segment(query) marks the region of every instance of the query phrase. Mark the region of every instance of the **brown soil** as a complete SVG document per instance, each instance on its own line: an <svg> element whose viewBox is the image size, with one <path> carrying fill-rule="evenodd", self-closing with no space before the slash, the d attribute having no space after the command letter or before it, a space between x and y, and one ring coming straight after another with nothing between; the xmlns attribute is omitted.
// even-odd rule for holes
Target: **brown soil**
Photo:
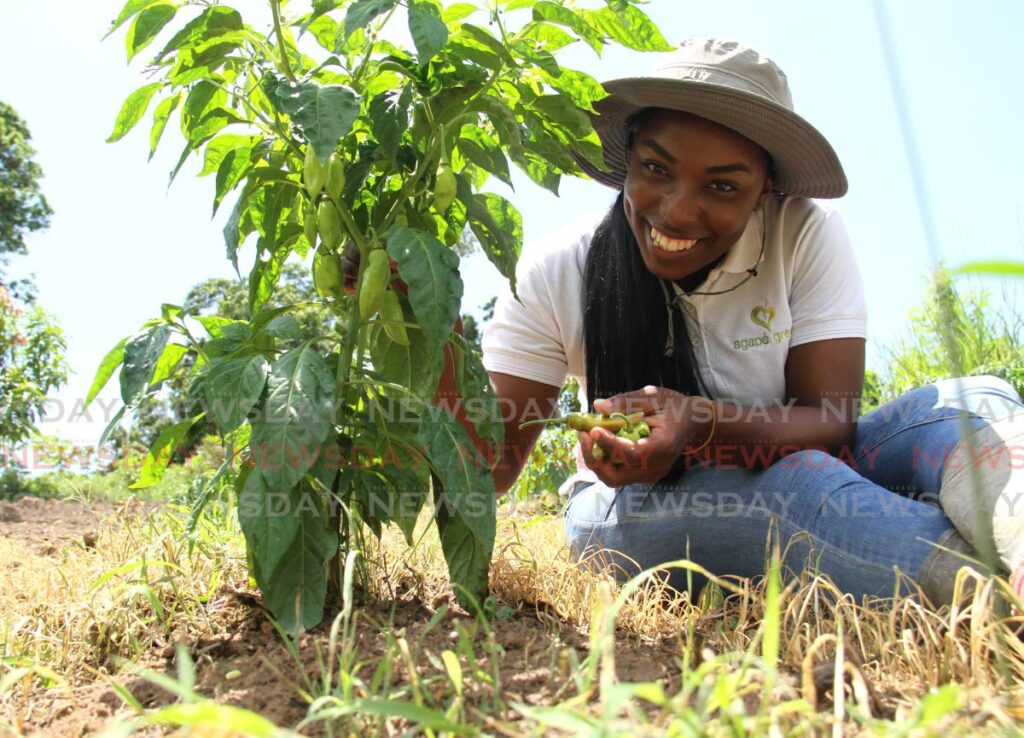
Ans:
<svg viewBox="0 0 1024 738"><path fill-rule="evenodd" d="M298 640L299 665L264 616L256 593L225 588L205 607L210 626L206 632L172 636L164 642L157 638L142 658L113 677L147 708L171 703L175 698L138 674L143 668L175 677L175 639L184 642L196 666L196 692L219 701L256 711L280 726L294 728L307 714L308 702L299 695L309 677L318 686L323 679L317 653L326 655L331 617ZM501 695L505 704L545 705L574 695L553 693L558 685L569 683L569 648L582 660L588 652L588 634L535 606L523 603L516 611L507 611L489 623L499 647ZM358 604L356 619L356 652L365 665L357 674L369 682L381 659L396 652L388 644L403 636L417 654L439 654L446 649L457 651L460 630L469 634L478 663L488 661L487 637L479 624L443 597L426 604L410 593L393 600ZM6 697L0 695L0 734L5 723L30 736L80 736L97 732L116 717L133 714L111 686L102 668L72 679L68 687L43 687L38 680L27 680ZM94 546L100 519L114 511L112 507L24 499L0 505L0 536L20 538L36 556L50 557ZM617 675L629 681L675 680L679 643L653 644L622 636L616 650ZM467 703L487 712L494 696L479 680L467 692ZM423 656L415 664L421 678L442 673ZM395 685L409 682L401 663L395 664ZM431 629L427 624L442 606L448 611ZM510 710L493 718L505 721L518 720L518 714ZM319 725L304 727L303 734L320 735Z"/></svg>
<svg viewBox="0 0 1024 738"><path fill-rule="evenodd" d="M51 556L67 545L93 548L96 544L100 522L117 507L107 504L86 504L70 501L46 500L30 497L22 497L12 501L0 500L0 537L16 539L29 545L33 552L41 556ZM128 513L135 514L142 509L137 503L127 508Z"/></svg>

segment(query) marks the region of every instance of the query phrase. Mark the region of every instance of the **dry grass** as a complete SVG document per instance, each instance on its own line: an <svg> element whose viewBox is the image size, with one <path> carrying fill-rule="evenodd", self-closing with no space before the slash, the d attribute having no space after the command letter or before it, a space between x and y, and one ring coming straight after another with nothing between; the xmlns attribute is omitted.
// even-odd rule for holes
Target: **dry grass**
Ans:
<svg viewBox="0 0 1024 738"><path fill-rule="evenodd" d="M519 735L561 730L638 734L746 735L767 732L778 735L834 730L899 735L1014 734L1024 715L1024 617L1008 615L1006 582L962 569L960 585L967 594L961 606L934 611L910 599L856 603L820 577L788 582L772 592L772 581L719 580L695 602L668 594L652 577L645 586L618 587L609 576L591 573L571 563L559 520L512 518L501 520L492 571L492 591L507 617L534 616L548 634L522 662L547 676L539 703L524 705L522 693L499 683L503 644L487 625L466 619L452 652L466 674L454 673L444 650L387 622L376 623L380 651L362 654L354 623L370 622L350 614L309 648L347 654L332 667L319 666L321 687L305 689L311 715L329 716L343 687L367 711L352 728L383 734L426 718L387 712L400 703L412 703L474 730ZM225 593L249 590L240 540L221 519L206 524L190 543L183 534L184 515L170 508L135 519L123 514L109 519L92 548L68 547L54 557L38 556L16 539L0 539L0 565L7 578L0 592L0 647L7 675L0 715L8 714L47 687L84 685L177 641L224 634L212 611L225 605ZM366 548L371 597L419 600L428 611L446 607L446 574L437 538L429 529L411 552L397 534ZM664 655L670 676L655 683L637 679L623 653ZM569 629L583 634L585 646L570 648L562 636ZM385 661L397 665L387 679L378 678ZM318 733L331 723L314 721L304 728ZM357 720L349 709L333 719Z"/></svg>

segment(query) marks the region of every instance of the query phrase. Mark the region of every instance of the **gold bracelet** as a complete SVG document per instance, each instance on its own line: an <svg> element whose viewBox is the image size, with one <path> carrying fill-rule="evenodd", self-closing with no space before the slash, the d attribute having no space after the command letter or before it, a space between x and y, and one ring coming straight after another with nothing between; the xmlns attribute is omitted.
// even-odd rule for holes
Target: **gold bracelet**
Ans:
<svg viewBox="0 0 1024 738"><path fill-rule="evenodd" d="M717 421L717 409L715 404L712 400L707 400L711 409L712 418L711 421L711 429L707 439L700 446L695 449L683 452L683 455L689 455L697 453L706 448L712 441L716 429Z"/></svg>

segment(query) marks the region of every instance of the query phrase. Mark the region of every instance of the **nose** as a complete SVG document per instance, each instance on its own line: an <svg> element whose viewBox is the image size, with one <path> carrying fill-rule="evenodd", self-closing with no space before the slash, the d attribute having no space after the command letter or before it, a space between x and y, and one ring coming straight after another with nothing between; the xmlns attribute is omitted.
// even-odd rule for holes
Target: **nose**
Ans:
<svg viewBox="0 0 1024 738"><path fill-rule="evenodd" d="M661 215L666 226L678 232L700 222L702 212L698 198L692 190L681 183L677 183L662 194L659 209Z"/></svg>

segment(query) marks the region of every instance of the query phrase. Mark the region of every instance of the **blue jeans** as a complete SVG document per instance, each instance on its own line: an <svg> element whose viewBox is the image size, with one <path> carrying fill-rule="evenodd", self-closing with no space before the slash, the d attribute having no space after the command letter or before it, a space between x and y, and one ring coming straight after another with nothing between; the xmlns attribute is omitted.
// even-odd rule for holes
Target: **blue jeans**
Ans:
<svg viewBox="0 0 1024 738"><path fill-rule="evenodd" d="M829 576L842 591L860 595L889 596L913 592L903 575L918 579L929 573L940 547L960 536L939 505L944 463L960 438L964 410L973 429L1015 413L1024 422L1021 399L1006 381L993 377L963 378L963 403L953 380L944 380L915 390L859 418L855 443L849 454L839 459L821 450L806 449L785 457L760 470L710 465L692 465L672 481L610 488L602 484L577 483L565 511L565 529L574 556L599 566L610 566L620 579L669 561L689 559L716 575L756 576L764 574L770 536L781 545L784 570L793 573L808 567ZM688 578L686 570L669 570L669 585L685 591ZM694 577L695 589L704 580Z"/></svg>

